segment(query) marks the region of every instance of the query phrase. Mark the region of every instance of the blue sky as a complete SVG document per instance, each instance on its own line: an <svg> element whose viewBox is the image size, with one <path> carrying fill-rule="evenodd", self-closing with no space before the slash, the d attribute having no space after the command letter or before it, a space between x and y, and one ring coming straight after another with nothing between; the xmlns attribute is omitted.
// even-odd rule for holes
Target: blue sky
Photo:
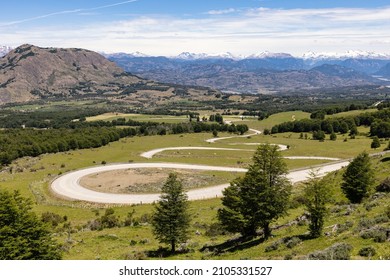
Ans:
<svg viewBox="0 0 390 280"><path fill-rule="evenodd" d="M217 53L230 52L237 55L248 55L265 51L278 52L287 52L297 55L310 51L331 53L357 50L390 53L390 1L351 1L249 0L199 0L195 1L163 0L137 0L125 1L116 0L78 1L74 0L60 1L34 1L20 0L1 3L0 34L0 45L8 45L14 47L24 43L29 43L47 47L78 47L107 52L133 52L137 51L152 55L175 55L185 51L199 53Z"/></svg>

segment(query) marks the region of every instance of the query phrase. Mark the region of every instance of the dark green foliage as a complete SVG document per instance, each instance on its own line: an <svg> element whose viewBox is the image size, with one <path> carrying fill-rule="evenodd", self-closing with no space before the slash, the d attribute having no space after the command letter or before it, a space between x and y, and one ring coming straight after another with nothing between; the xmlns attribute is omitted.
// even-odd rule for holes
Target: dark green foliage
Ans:
<svg viewBox="0 0 390 280"><path fill-rule="evenodd" d="M349 260L352 250L352 246L346 243L337 243L322 251L317 251L310 254L309 254L308 258L311 260Z"/></svg>
<svg viewBox="0 0 390 280"><path fill-rule="evenodd" d="M313 134L313 140L315 140L324 141L325 139L325 135L324 131L320 131L322 130L318 131L314 131Z"/></svg>
<svg viewBox="0 0 390 280"><path fill-rule="evenodd" d="M337 136L335 132L332 132L330 136L330 140L335 141L337 140Z"/></svg>
<svg viewBox="0 0 390 280"><path fill-rule="evenodd" d="M348 166L345 171L343 175L342 190L348 199L353 203L359 203L369 194L370 188L374 181L374 175L373 171L371 167L370 159L367 153L363 152L356 157Z"/></svg>
<svg viewBox="0 0 390 280"><path fill-rule="evenodd" d="M108 228L119 227L121 224L118 217L115 214L115 213L114 209L110 208L106 209L105 213L100 219L101 227L104 228Z"/></svg>
<svg viewBox="0 0 390 280"><path fill-rule="evenodd" d="M314 172L312 172L309 180L306 184L304 191L305 203L306 208L309 214L309 219L310 223L309 225L310 235L314 238L321 236L323 229L324 224L324 220L328 212L326 205L331 199L331 191L329 187L329 182L325 181L325 179L319 180Z"/></svg>
<svg viewBox="0 0 390 280"><path fill-rule="evenodd" d="M58 244L53 240L46 224L41 221L31 210L31 202L23 197L17 192L12 193L6 192L0 192L0 260L40 260L61 259L61 255Z"/></svg>
<svg viewBox="0 0 390 280"><path fill-rule="evenodd" d="M67 217L65 216L63 217L55 213L49 212L43 212L41 216L41 221L47 223L51 224L54 227L56 227L61 223L65 222L67 219Z"/></svg>
<svg viewBox="0 0 390 280"><path fill-rule="evenodd" d="M322 120L325 119L326 112L324 111L315 111L317 112L313 112L310 116L311 119L318 119Z"/></svg>
<svg viewBox="0 0 390 280"><path fill-rule="evenodd" d="M381 192L390 192L390 177L388 177L382 181L376 188L376 191Z"/></svg>
<svg viewBox="0 0 390 280"><path fill-rule="evenodd" d="M190 220L190 216L188 212L188 203L187 196L183 191L182 183L177 178L177 174L171 173L162 188L162 193L159 200L156 204L152 219L153 232L156 238L162 243L171 245L171 252L175 252L177 243L181 242L185 242L188 238L189 233L188 232Z"/></svg>
<svg viewBox="0 0 390 280"><path fill-rule="evenodd" d="M365 257L369 257L369 258L375 255L376 253L376 251L374 247L370 246L366 247L364 247L360 249L358 254L361 256Z"/></svg>
<svg viewBox="0 0 390 280"><path fill-rule="evenodd" d="M259 228L263 229L263 233L266 239L271 235L270 223L285 214L288 208L288 202L291 191L291 186L286 177L287 169L286 165L281 156L277 146L267 144L259 146L253 157L253 163L249 166L248 171L243 178L237 178L223 192L223 196L222 200L223 208L218 210L218 218L223 226L230 232L238 232L245 236L255 236Z"/></svg>
<svg viewBox="0 0 390 280"><path fill-rule="evenodd" d="M373 140L371 144L371 148L375 149L380 147L381 144L379 139L376 135L375 137L374 135Z"/></svg>
<svg viewBox="0 0 390 280"><path fill-rule="evenodd" d="M320 119L304 119L296 121L285 122L274 126L271 130L272 133L295 132L312 132L321 130L329 134L333 132L344 134L350 131L350 136L352 137L358 135L357 126L370 126L370 132L371 136L377 136L380 138L386 138L390 137L390 109L388 108L372 113L364 113L354 117L342 117L322 120Z"/></svg>

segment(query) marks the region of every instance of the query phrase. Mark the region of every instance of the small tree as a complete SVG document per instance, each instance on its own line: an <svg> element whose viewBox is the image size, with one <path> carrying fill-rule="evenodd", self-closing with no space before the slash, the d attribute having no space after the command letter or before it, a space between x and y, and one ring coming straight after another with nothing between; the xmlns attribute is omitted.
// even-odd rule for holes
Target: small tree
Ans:
<svg viewBox="0 0 390 280"><path fill-rule="evenodd" d="M322 130L318 131L314 131L313 134L313 138L314 140L318 140L322 142L323 141L325 140L325 135L324 131L320 131Z"/></svg>
<svg viewBox="0 0 390 280"><path fill-rule="evenodd" d="M11 193L7 192L0 192L0 260L42 260L61 259L61 255L59 246L52 238L47 224L41 221L31 210L31 201L20 196L18 192Z"/></svg>
<svg viewBox="0 0 390 280"><path fill-rule="evenodd" d="M291 183L286 179L287 169L286 164L283 160L277 146L267 145L260 145L254 155L253 162L249 167L248 171L243 178L238 178L233 181L230 186L223 191L224 196L222 199L223 208L218 210L218 218L225 229L231 232L239 232L244 236L255 236L258 228L263 229L264 238L268 238L271 234L270 223L285 214L288 208L288 202L291 191Z"/></svg>
<svg viewBox="0 0 390 280"><path fill-rule="evenodd" d="M330 135L330 140L335 141L337 140L337 136L335 132L332 132Z"/></svg>
<svg viewBox="0 0 390 280"><path fill-rule="evenodd" d="M305 205L307 210L309 213L310 226L309 224L310 235L314 238L320 237L322 233L324 222L326 216L328 211L326 205L330 201L331 197L331 191L329 187L329 183L324 179L319 179L317 174L314 170L310 174L310 179L306 182L306 186L304 190Z"/></svg>
<svg viewBox="0 0 390 280"><path fill-rule="evenodd" d="M374 181L374 175L373 171L371 167L370 159L367 153L363 152L356 157L348 166L345 171L343 175L342 190L348 199L353 203L360 203L364 197L368 195L370 187L371 187Z"/></svg>
<svg viewBox="0 0 390 280"><path fill-rule="evenodd" d="M380 147L381 145L379 138L376 136L375 137L374 135L373 140L371 144L371 148L375 149Z"/></svg>
<svg viewBox="0 0 390 280"><path fill-rule="evenodd" d="M212 132L213 137L218 137L218 131L214 129Z"/></svg>
<svg viewBox="0 0 390 280"><path fill-rule="evenodd" d="M188 237L188 231L190 219L190 216L188 212L188 201L187 196L183 191L182 183L177 178L176 174L170 173L168 178L162 188L162 193L159 200L156 205L152 218L153 233L158 240L162 243L170 244L172 253L176 252L176 245L177 243L186 241Z"/></svg>

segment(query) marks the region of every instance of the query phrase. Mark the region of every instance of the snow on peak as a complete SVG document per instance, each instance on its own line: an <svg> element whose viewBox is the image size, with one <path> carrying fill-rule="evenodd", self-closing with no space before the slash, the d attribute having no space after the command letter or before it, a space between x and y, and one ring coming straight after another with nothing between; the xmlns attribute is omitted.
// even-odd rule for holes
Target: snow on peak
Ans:
<svg viewBox="0 0 390 280"><path fill-rule="evenodd" d="M11 47L7 46L0 46L0 57L2 57L9 53L12 49Z"/></svg>
<svg viewBox="0 0 390 280"><path fill-rule="evenodd" d="M347 52L341 53L324 52L318 53L310 51L304 54L303 54L302 58L305 59L312 59L316 60L329 59L352 59L350 58L359 59L388 59L390 58L390 54L380 53L376 53L371 51L353 50L348 50Z"/></svg>
<svg viewBox="0 0 390 280"><path fill-rule="evenodd" d="M290 54L286 53L274 53L267 51L265 51L263 52L251 55L246 58L251 59L268 58L290 58L294 57Z"/></svg>

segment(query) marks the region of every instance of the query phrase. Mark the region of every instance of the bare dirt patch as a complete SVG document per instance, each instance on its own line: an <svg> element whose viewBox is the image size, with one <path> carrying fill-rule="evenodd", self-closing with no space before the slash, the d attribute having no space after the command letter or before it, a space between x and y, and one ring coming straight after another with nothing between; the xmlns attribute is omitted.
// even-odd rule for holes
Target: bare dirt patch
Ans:
<svg viewBox="0 0 390 280"><path fill-rule="evenodd" d="M81 178L79 183L84 187L96 191L110 193L120 193L124 194L135 193L157 193L161 191L161 188L168 177L169 173L174 172L178 175L178 178L182 181L183 185L186 190L197 188L206 187L212 185L226 183L226 178L224 178L220 175L210 174L210 172L190 170L192 171L176 169L149 168L147 169L136 169L118 170L96 173Z"/></svg>

